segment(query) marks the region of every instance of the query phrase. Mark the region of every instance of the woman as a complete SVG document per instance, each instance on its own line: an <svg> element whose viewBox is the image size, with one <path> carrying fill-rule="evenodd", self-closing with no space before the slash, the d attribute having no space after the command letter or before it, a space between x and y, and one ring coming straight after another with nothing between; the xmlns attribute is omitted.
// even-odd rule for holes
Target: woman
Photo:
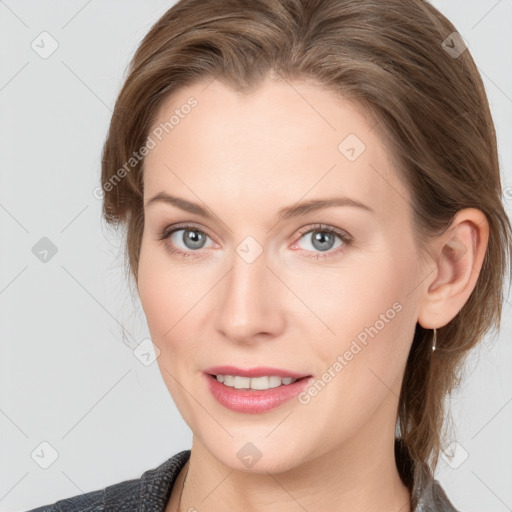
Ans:
<svg viewBox="0 0 512 512"><path fill-rule="evenodd" d="M511 253L512 228L502 205L499 167L494 128L481 78L467 48L451 22L424 0L288 0L214 1L180 0L152 28L138 48L115 107L103 155L102 182L105 220L126 227L128 263L147 319L162 376L182 416L193 432L193 445L138 478L59 502L61 510L256 511L329 510L456 511L433 474L443 442L443 400L456 383L463 359L493 325L500 325L503 278Z"/></svg>

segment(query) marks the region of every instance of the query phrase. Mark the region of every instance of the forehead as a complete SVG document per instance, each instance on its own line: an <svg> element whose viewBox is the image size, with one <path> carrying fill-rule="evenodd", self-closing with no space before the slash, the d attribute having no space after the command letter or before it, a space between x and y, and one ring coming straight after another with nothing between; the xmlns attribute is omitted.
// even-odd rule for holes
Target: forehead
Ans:
<svg viewBox="0 0 512 512"><path fill-rule="evenodd" d="M197 197L222 202L238 197L248 207L265 204L280 206L303 200L344 195L368 204L379 214L390 216L408 215L410 198L404 184L400 181L389 151L371 119L356 104L311 83L268 80L250 94L237 93L219 81L195 83L176 91L163 102L149 133L156 145L145 158L144 181L145 199L161 191L180 195L196 202Z"/></svg>

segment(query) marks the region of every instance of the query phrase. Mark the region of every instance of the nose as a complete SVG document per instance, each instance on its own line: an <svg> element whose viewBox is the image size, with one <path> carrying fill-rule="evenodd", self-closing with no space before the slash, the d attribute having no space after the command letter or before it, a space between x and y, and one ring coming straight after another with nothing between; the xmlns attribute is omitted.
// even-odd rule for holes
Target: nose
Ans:
<svg viewBox="0 0 512 512"><path fill-rule="evenodd" d="M232 267L218 288L218 298L215 323L217 330L226 337L236 342L249 343L278 336L283 330L285 323L285 303L286 297L285 286L276 274L266 252L264 251L253 261L238 254L234 254Z"/></svg>

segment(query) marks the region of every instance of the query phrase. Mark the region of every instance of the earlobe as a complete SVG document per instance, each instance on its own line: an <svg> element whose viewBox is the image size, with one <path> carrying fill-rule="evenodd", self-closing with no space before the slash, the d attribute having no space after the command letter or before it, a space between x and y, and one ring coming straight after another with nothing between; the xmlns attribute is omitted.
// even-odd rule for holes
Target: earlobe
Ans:
<svg viewBox="0 0 512 512"><path fill-rule="evenodd" d="M481 211L473 208L468 208L458 212L447 232L440 237L436 260L436 268L432 279L425 281L424 294L418 318L418 323L425 328L441 327L449 323L458 313L462 308L475 288L482 265L487 247L489 232L489 225L486 217Z"/></svg>

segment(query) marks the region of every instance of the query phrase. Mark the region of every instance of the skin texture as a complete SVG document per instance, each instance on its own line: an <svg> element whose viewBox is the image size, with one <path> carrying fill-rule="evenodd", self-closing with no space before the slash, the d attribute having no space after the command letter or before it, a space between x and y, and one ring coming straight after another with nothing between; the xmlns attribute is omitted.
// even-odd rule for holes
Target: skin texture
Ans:
<svg viewBox="0 0 512 512"><path fill-rule="evenodd" d="M207 207L215 217L209 220L160 201L145 207L145 224L140 256L138 288L151 336L160 353L157 361L166 386L193 434L192 456L175 486L166 511L176 511L185 471L189 469L180 509L266 511L332 510L371 511L410 511L409 492L400 480L394 460L393 443L400 385L417 321L425 328L442 327L456 315L475 286L487 243L489 225L479 209L461 210L447 233L433 244L437 257L421 265L413 235L411 197L399 178L376 128L355 105L309 82L290 83L268 79L250 95L240 95L218 81L185 87L166 99L153 126L165 121L193 95L199 103L145 157L144 202L164 191ZM245 414L226 409L215 400L206 387L202 370L212 365L229 364L241 367L276 366L320 378L350 347L359 334L372 325L378 330L307 405L295 399L262 414ZM344 195L372 207L374 213L353 207L331 207L277 223L277 211L301 201ZM176 232L163 241L158 239L166 228L188 221L208 236L201 249L182 239L186 231ZM338 228L353 239L349 246L336 236L326 252L313 238L318 223ZM351 133L365 144L365 150L352 162L337 146ZM263 252L250 264L237 253L237 247L248 237L253 237ZM236 455L250 441L263 456L248 469ZM191 253L190 258L170 253L169 246Z"/></svg>

